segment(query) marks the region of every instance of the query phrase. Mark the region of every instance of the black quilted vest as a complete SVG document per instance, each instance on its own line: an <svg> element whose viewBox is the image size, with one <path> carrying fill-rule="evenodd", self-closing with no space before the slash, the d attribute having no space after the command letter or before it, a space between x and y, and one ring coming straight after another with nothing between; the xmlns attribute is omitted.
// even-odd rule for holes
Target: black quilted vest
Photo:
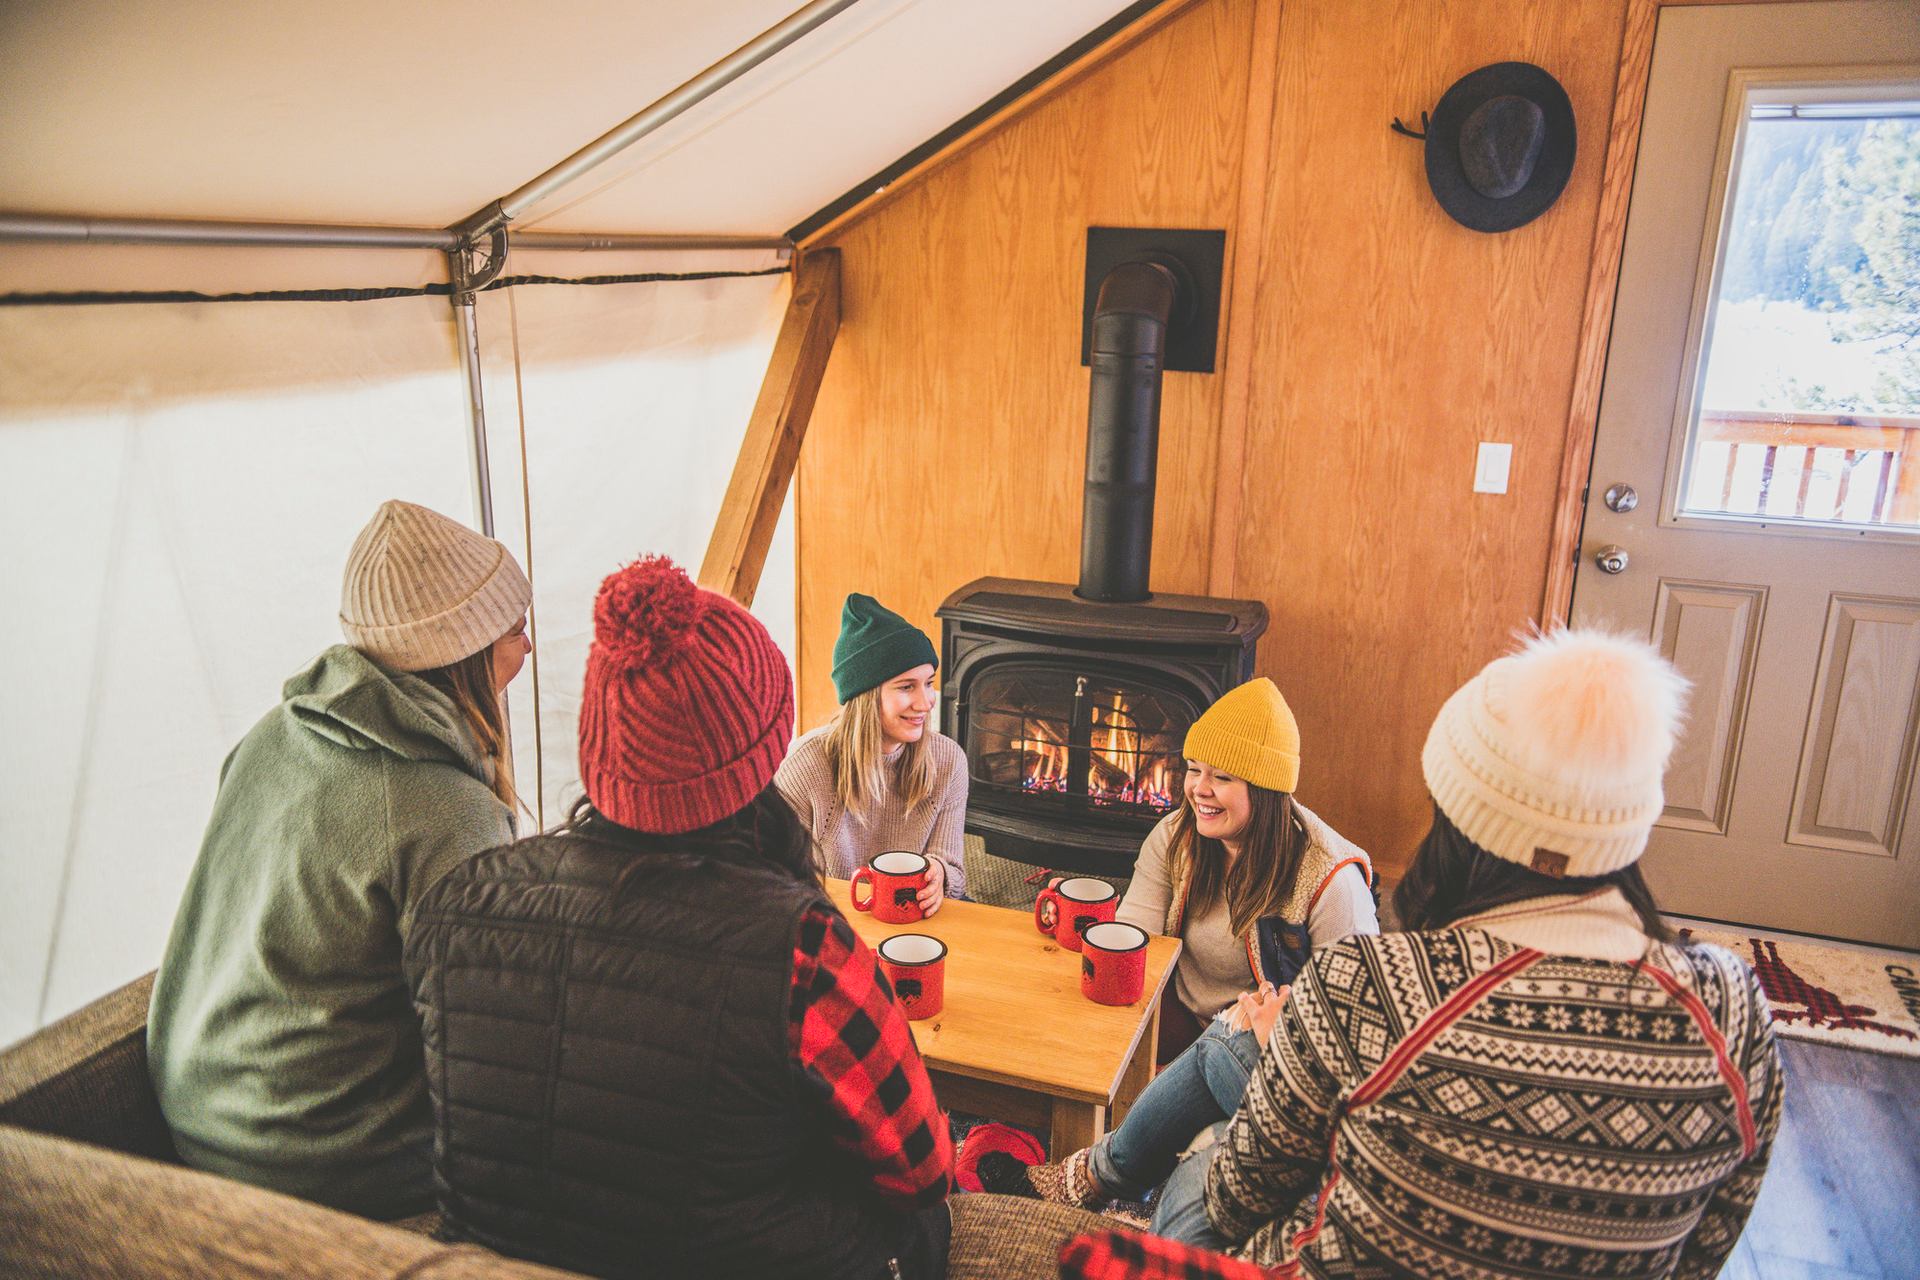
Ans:
<svg viewBox="0 0 1920 1280"><path fill-rule="evenodd" d="M423 1025L428 1077L435 1113L434 1165L445 1235L541 1262L607 1277L879 1278L911 1233L911 1219L886 1207L831 1140L825 1115L789 1065L787 995L798 915L819 894L770 868L724 857L642 852L565 835L535 837L482 855L451 872L423 899L406 944L406 968ZM617 897L614 881L631 864L636 873Z"/></svg>

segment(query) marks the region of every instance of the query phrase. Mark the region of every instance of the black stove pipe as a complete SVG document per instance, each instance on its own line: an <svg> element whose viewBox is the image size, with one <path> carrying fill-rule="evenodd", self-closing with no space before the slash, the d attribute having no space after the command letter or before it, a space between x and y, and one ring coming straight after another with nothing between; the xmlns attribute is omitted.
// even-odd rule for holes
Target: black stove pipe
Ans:
<svg viewBox="0 0 1920 1280"><path fill-rule="evenodd" d="M1091 327L1091 377L1084 493L1081 570L1075 594L1092 602L1133 602L1148 599L1157 460L1161 382L1169 321L1181 299L1176 268L1158 262L1137 260L1117 265L1101 282Z"/></svg>

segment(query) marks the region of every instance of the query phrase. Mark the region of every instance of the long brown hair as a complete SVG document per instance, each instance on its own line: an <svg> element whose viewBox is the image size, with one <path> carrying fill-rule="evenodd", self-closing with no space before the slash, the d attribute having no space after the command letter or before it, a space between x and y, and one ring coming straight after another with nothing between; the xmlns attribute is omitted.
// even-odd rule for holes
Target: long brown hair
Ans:
<svg viewBox="0 0 1920 1280"><path fill-rule="evenodd" d="M904 744L898 754L889 761L880 705L881 686L854 695L833 718L824 746L840 807L863 822L891 793L908 812L930 799L933 789L933 770L927 740L930 726L918 740Z"/></svg>
<svg viewBox="0 0 1920 1280"><path fill-rule="evenodd" d="M1170 858L1176 883L1189 866L1188 918L1211 907L1224 896L1233 934L1243 936L1259 918L1278 913L1291 893L1307 847L1307 836L1290 794L1247 784L1251 810L1239 857L1230 866L1223 842L1198 834L1192 800L1184 795L1172 831Z"/></svg>
<svg viewBox="0 0 1920 1280"><path fill-rule="evenodd" d="M1453 922L1508 903L1557 895L1580 895L1602 887L1618 888L1635 913L1645 935L1657 942L1675 942L1677 937L1662 917L1637 862L1601 876L1554 878L1497 857L1476 846L1436 805L1431 826L1393 897L1394 908L1402 929L1413 932L1448 928Z"/></svg>
<svg viewBox="0 0 1920 1280"><path fill-rule="evenodd" d="M482 756L493 764L492 791L516 815L522 808L514 782L503 702L494 682L492 645L449 665L414 673L449 696L462 714Z"/></svg>

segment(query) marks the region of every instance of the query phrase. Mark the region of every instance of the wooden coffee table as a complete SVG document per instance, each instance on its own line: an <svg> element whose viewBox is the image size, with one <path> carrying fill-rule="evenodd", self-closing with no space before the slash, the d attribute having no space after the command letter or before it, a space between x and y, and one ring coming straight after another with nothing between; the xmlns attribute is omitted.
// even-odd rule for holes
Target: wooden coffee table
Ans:
<svg viewBox="0 0 1920 1280"><path fill-rule="evenodd" d="M1037 931L1029 913L949 899L931 919L908 925L886 925L851 907L847 880L828 879L828 894L869 947L895 933L918 932L937 937L948 945L943 1013L910 1025L942 1106L1033 1128L1048 1126L1055 1160L1092 1143L1107 1130L1109 1108L1125 1108L1151 1079L1160 1000L1182 946L1178 938L1150 938L1143 998L1128 1008L1097 1005L1080 993L1080 958Z"/></svg>

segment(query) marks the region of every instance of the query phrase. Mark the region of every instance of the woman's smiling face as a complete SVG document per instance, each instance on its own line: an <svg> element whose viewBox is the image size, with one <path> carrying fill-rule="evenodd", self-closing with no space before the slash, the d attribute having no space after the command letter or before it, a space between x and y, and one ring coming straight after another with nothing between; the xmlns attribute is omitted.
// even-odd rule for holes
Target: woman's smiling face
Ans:
<svg viewBox="0 0 1920 1280"><path fill-rule="evenodd" d="M880 688L879 707L883 732L890 745L903 745L918 741L923 737L933 704L935 667L931 664L922 664L887 681Z"/></svg>
<svg viewBox="0 0 1920 1280"><path fill-rule="evenodd" d="M1196 829L1199 834L1231 845L1236 843L1247 829L1251 814L1251 800L1246 782L1198 761L1189 761L1185 779L1185 795L1194 812Z"/></svg>

